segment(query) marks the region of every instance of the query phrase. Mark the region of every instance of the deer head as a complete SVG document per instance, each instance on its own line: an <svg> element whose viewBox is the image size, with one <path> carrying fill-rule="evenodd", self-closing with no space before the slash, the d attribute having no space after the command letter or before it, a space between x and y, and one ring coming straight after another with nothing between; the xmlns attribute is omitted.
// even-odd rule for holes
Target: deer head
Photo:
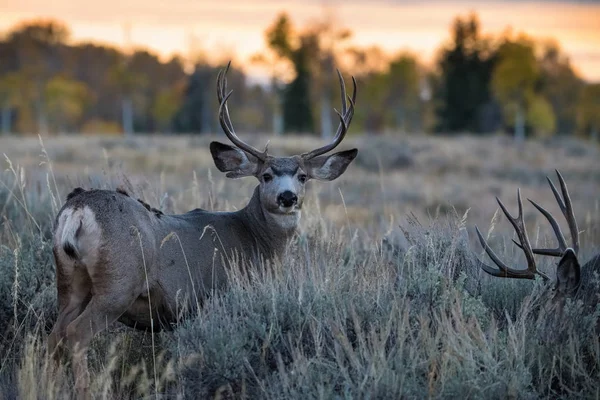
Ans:
<svg viewBox="0 0 600 400"><path fill-rule="evenodd" d="M220 104L219 111L219 119L223 130L234 146L218 142L211 142L210 149L216 167L230 178L253 176L259 180L259 197L263 209L283 227L291 227L297 225L305 194L305 184L312 179L327 181L334 180L342 174L358 153L357 148L328 155L324 155L337 147L345 137L353 116L356 97L356 82L353 77L353 92L351 97L347 95L343 78L338 69L342 101L342 113L336 111L341 122L332 143L306 153L287 157L279 157L268 154L268 144L262 152L244 142L236 135L228 112L227 101L232 91L227 92L226 74L229 68L229 63L225 71L219 71L217 82L217 93Z"/></svg>
<svg viewBox="0 0 600 400"><path fill-rule="evenodd" d="M581 305L587 313L598 305L598 291L600 287L599 277L600 267L600 253L581 267L578 257L579 247L579 234L570 196L565 182L560 172L556 171L558 177L561 194L551 180L547 179L556 200L568 224L572 242L570 248L557 221L547 210L532 200L528 199L533 206L544 215L552 227L557 239L558 244L557 248L532 248L524 225L523 210L520 191L517 192L518 214L516 218L510 214L503 203L497 198L498 204L515 229L519 241L512 240L516 245L523 250L527 263L527 269L514 269L506 265L492 250L477 227L476 231L480 242L485 251L497 267L489 266L476 258L476 263L487 273L498 278L534 279L538 275L548 282L553 282L550 290L545 291L542 295L542 307L544 311L546 323L554 328L567 325L569 321L576 319L578 315L565 315L564 308L567 299L581 300ZM537 269L534 254L556 257L560 258L556 268L556 276L554 280L543 272ZM596 329L600 333L600 319ZM548 326L543 328L548 332Z"/></svg>

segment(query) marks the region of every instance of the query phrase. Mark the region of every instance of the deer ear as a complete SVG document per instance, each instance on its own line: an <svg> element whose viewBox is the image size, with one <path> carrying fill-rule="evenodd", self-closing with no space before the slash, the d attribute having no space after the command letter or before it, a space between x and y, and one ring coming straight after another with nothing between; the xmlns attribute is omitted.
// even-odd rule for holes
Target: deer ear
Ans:
<svg viewBox="0 0 600 400"><path fill-rule="evenodd" d="M238 178L248 176L254 176L258 168L258 162L256 158L248 154L236 147L218 142L214 141L210 143L210 150L216 167L222 172L226 172L226 176L230 178Z"/></svg>
<svg viewBox="0 0 600 400"><path fill-rule="evenodd" d="M568 248L565 252L558 265L556 274L557 278L556 288L559 293L569 294L576 290L579 286L581 277L580 270L580 265L573 249Z"/></svg>
<svg viewBox="0 0 600 400"><path fill-rule="evenodd" d="M330 181L335 179L344 173L349 164L354 160L359 150L355 149L349 150L340 152L328 156L326 155L318 156L307 161L306 165L308 170L307 172L311 178L319 180Z"/></svg>

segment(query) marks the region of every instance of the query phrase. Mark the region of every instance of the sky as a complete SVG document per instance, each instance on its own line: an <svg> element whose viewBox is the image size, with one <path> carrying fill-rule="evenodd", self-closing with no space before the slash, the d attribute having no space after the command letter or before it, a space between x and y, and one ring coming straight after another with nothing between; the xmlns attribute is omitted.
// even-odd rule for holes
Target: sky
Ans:
<svg viewBox="0 0 600 400"><path fill-rule="evenodd" d="M247 66L247 71L257 77L264 72L247 62L251 55L264 50L264 31L282 11L286 11L298 27L322 17L327 13L334 16L336 23L353 31L353 43L364 46L377 45L389 52L410 50L428 64L432 61L438 48L450 38L449 28L456 15L466 15L472 11L478 12L484 34L500 34L510 27L514 33L524 32L537 38L556 38L581 76L590 81L600 82L600 1L569 1L549 0L541 1L497 0L493 1L405 0L231 0L224 1L186 0L16 0L0 0L0 31L5 31L21 21L39 18L55 18L69 25L73 42L92 41L120 46L127 44L151 49L166 59L174 53L187 55L199 48L207 49L208 53L228 53L237 55L237 61Z"/></svg>

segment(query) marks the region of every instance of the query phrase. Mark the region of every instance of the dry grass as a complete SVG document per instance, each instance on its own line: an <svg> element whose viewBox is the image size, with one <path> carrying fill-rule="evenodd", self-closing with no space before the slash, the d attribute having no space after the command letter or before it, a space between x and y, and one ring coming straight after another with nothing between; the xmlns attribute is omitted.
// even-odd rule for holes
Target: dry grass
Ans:
<svg viewBox="0 0 600 400"><path fill-rule="evenodd" d="M474 224L491 233L491 242L507 260L522 264L522 256L509 243L512 235L503 217L491 221L497 209L494 196L500 197L515 210L516 188L560 216L544 177L558 168L567 180L582 233L582 259L587 259L600 248L600 148L594 144L564 139L528 143L518 150L508 138L467 136L442 138L420 137L350 137L342 147L358 146L360 156L340 179L331 183L313 183L294 253L271 275L248 285L234 275L232 288L209 302L200 315L173 333L159 334L153 349L150 336L117 327L94 341L91 357L97 398L191 397L326 398L470 397L475 398L599 397L600 350L597 335L587 333L591 322L586 319L566 344L550 346L537 341L535 294L543 289L539 283L490 280L472 267L472 234ZM214 168L207 145L214 137L146 137L130 139L73 136L44 139L43 148L37 138L0 138L6 171L0 175L0 323L0 398L63 398L71 394L72 380L69 368L56 371L45 355L43 341L55 317L55 293L50 234L54 216L73 186L114 188L122 184L164 212L183 212L196 207L221 210L243 207L256 183L253 179L227 180ZM314 139L303 137L271 138L270 151L281 155L301 152L317 145ZM532 207L527 207L526 218L533 242L550 239L550 229ZM262 147L267 137L253 137L251 142ZM549 272L555 260L539 260Z"/></svg>

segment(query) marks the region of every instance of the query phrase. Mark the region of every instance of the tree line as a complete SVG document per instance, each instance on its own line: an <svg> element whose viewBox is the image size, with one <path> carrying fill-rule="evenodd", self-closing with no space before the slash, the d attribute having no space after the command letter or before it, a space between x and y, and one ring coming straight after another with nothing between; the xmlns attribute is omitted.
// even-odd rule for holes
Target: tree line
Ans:
<svg viewBox="0 0 600 400"><path fill-rule="evenodd" d="M369 133L393 132L474 133L509 132L520 140L527 135L575 134L597 137L600 130L600 84L587 83L577 73L556 41L536 39L508 31L497 37L483 36L477 15L458 16L451 25L451 39L439 48L433 65L425 66L414 53L402 52L390 55L376 47L356 47L352 41L352 32L326 18L298 28L284 12L265 31L266 51L252 57L251 63L263 65L270 73L269 85L250 84L242 64L235 61L228 75L228 86L236 92L230 99L230 109L238 130L247 132L318 133L325 137L332 135L336 122L332 109L339 106L339 88L335 73L336 67L355 76L359 86L358 104L352 130ZM215 89L216 75L223 64L198 55L190 57L175 56L166 61L146 49L125 50L93 43L71 44L67 26L55 20L37 20L20 23L0 37L0 124L3 133L68 132L130 134L137 132L182 132L207 133L219 130Z"/></svg>

